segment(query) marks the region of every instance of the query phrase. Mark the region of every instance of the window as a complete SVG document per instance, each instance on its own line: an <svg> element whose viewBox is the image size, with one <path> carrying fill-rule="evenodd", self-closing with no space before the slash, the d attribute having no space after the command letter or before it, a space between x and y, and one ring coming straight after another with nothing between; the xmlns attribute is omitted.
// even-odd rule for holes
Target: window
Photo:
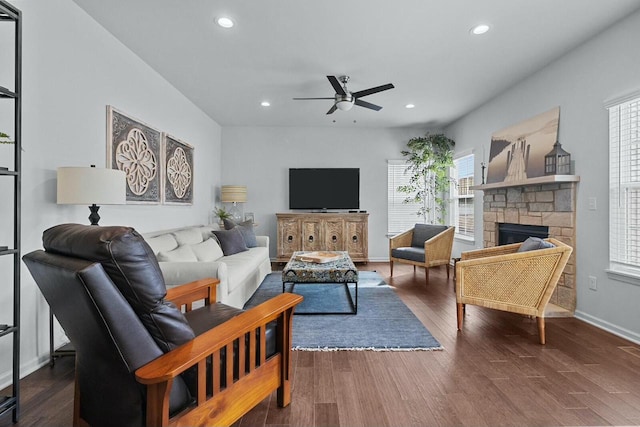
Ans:
<svg viewBox="0 0 640 427"><path fill-rule="evenodd" d="M410 175L406 171L407 166L404 160L388 160L388 234L396 234L411 228L418 222L423 222L422 217L416 214L422 206L420 203L413 203L405 204L403 202L409 194L397 192L398 186L409 184Z"/></svg>
<svg viewBox="0 0 640 427"><path fill-rule="evenodd" d="M454 167L452 174L455 180L451 191L453 203L452 204L452 216L456 229L456 237L460 237L469 240L474 238L474 192L471 188L474 184L474 155L470 154L454 159Z"/></svg>
<svg viewBox="0 0 640 427"><path fill-rule="evenodd" d="M609 112L610 178L610 263L613 270L626 270L634 274L640 274L640 116L640 93L636 93L631 96L613 102L607 105Z"/></svg>

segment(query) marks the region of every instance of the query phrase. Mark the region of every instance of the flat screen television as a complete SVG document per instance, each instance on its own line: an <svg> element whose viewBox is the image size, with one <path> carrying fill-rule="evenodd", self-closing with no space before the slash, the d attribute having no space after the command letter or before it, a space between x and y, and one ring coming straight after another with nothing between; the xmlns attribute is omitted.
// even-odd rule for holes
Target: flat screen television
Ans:
<svg viewBox="0 0 640 427"><path fill-rule="evenodd" d="M323 210L330 209L359 209L359 168L289 168L289 209L296 209Z"/></svg>

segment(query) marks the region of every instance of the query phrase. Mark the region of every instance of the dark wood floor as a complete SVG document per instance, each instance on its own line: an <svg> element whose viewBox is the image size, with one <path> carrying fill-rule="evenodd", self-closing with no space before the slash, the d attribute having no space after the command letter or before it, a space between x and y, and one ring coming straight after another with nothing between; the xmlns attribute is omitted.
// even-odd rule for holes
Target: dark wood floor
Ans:
<svg viewBox="0 0 640 427"><path fill-rule="evenodd" d="M239 421L236 426L461 426L640 425L640 346L600 330L576 319L547 319L547 346L539 345L535 320L517 315L468 306L463 332L456 332L455 301L451 280L447 281L444 268L431 270L431 284L425 287L423 270L418 269L415 277L411 266L396 266L394 278L389 280L387 264L371 263L360 268L379 271L395 289L403 300L444 347L443 351L424 352L294 352L294 377L292 403L288 408L278 408L273 395ZM22 380L22 416L18 426L71 426L73 387L73 360L63 357L53 368L45 367ZM11 425L11 416L5 416L0 421L0 427Z"/></svg>

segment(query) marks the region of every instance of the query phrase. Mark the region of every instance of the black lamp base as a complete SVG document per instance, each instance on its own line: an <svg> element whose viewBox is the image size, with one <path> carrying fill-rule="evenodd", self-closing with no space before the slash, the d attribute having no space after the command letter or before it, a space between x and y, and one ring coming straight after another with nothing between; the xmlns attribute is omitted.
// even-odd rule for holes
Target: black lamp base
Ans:
<svg viewBox="0 0 640 427"><path fill-rule="evenodd" d="M89 221L90 219L91 225L99 225L98 223L100 219L100 217L98 213L98 211L100 207L95 204L92 204L89 208L91 213L89 217L88 216Z"/></svg>

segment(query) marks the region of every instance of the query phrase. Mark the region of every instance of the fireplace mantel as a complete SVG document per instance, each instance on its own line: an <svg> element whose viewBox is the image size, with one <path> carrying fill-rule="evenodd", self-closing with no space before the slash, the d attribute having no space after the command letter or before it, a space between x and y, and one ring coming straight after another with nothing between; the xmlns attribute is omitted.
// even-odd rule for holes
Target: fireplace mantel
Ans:
<svg viewBox="0 0 640 427"><path fill-rule="evenodd" d="M525 180L493 183L473 186L469 187L473 190L481 190L481 191L493 189L497 189L511 187L525 186L555 183L580 182L580 177L575 175L549 175L546 176L531 178Z"/></svg>

